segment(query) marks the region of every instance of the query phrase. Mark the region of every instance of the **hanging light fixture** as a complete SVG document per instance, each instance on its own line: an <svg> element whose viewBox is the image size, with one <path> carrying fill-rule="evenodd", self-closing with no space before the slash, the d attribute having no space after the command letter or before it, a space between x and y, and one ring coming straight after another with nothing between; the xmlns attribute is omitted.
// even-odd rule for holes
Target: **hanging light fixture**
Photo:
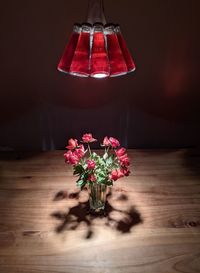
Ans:
<svg viewBox="0 0 200 273"><path fill-rule="evenodd" d="M82 77L91 77L101 79L99 78L114 77L124 75L135 70L135 65L122 34L119 25L111 24L106 24L103 5L103 0L89 0L87 23L81 24L83 25L75 24L71 36L58 65L58 70L71 75Z"/></svg>

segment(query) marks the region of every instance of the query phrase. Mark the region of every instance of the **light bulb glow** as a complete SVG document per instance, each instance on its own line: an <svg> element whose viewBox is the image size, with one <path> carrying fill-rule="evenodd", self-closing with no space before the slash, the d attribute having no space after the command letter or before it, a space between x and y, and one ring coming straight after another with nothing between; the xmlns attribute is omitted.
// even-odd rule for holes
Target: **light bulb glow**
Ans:
<svg viewBox="0 0 200 273"><path fill-rule="evenodd" d="M109 76L108 74L101 73L97 73L92 75L91 76L91 77L99 79L101 79L105 78Z"/></svg>

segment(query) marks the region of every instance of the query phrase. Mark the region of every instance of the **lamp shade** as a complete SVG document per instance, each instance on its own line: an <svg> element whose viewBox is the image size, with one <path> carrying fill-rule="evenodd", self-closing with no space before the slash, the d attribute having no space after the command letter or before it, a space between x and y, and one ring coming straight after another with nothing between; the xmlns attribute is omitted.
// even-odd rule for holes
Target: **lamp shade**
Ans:
<svg viewBox="0 0 200 273"><path fill-rule="evenodd" d="M135 65L122 34L119 25L111 24L106 24L106 20L104 10L103 0L89 0L88 9L87 23L83 23L82 25L76 24L74 26L73 32L65 49L61 59L58 65L58 70L75 76L99 78L114 77L124 75L135 70Z"/></svg>
<svg viewBox="0 0 200 273"><path fill-rule="evenodd" d="M69 40L69 42L66 47L63 54L61 59L58 65L58 70L62 72L68 73L70 72L70 68L74 54L78 41L81 29L81 26L76 24L75 23L73 31Z"/></svg>
<svg viewBox="0 0 200 273"><path fill-rule="evenodd" d="M110 65L110 76L115 77L113 76L118 76L126 74L128 71L127 67L121 48L119 44L118 38L115 32L115 29L113 25L106 27L105 29L107 41L107 47Z"/></svg>
<svg viewBox="0 0 200 273"><path fill-rule="evenodd" d="M109 77L114 77L124 75L135 70L135 65L130 53L127 48L126 43L121 32L120 27L112 24L108 25L104 25L100 23L96 23L92 25L88 23L85 23L80 26L76 24L74 27L73 32L71 36L60 61L58 65L58 70L75 76L84 77L102 78Z"/></svg>
<svg viewBox="0 0 200 273"><path fill-rule="evenodd" d="M78 42L75 50L73 58L71 63L70 70L70 74L83 77L88 77L89 75L89 68L90 48L90 37L91 27L85 24L82 26L82 30L79 36Z"/></svg>
<svg viewBox="0 0 200 273"><path fill-rule="evenodd" d="M123 54L123 56L127 66L128 72L131 72L135 70L136 68L134 62L128 49L126 45L126 43L121 32L120 27L118 24L115 29L116 35L117 33L118 40L121 50Z"/></svg>
<svg viewBox="0 0 200 273"><path fill-rule="evenodd" d="M90 73L91 77L97 78L101 78L108 77L110 74L110 70L109 61L106 48L106 41L103 30L103 26L98 24L99 25L94 26L94 31L92 43L91 56L91 67Z"/></svg>

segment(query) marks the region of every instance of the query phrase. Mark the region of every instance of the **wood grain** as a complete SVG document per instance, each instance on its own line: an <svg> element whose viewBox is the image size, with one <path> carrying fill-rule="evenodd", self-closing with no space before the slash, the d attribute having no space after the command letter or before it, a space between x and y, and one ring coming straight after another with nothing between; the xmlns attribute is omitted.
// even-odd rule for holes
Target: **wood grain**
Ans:
<svg viewBox="0 0 200 273"><path fill-rule="evenodd" d="M88 203L88 196L86 191L79 193L75 185L75 179L72 175L70 167L64 164L63 151L29 154L4 153L0 155L0 273L109 273L113 272L132 273L199 273L200 269L200 155L198 151L187 149L178 150L129 150L132 164L132 172L130 177L122 179L115 184L108 200L106 216L97 217L87 214Z"/></svg>

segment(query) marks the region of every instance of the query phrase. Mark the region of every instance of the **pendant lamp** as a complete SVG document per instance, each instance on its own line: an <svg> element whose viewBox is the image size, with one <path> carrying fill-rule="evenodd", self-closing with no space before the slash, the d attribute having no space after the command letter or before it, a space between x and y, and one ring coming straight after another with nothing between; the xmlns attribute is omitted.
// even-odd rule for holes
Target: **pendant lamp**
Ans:
<svg viewBox="0 0 200 273"><path fill-rule="evenodd" d="M135 70L135 65L122 34L119 25L113 24L107 24L104 13L103 0L89 0L88 13L86 23L74 25L73 31L60 61L58 65L58 70L67 74L82 77L91 77L99 79L109 77L115 77L124 75Z"/></svg>

